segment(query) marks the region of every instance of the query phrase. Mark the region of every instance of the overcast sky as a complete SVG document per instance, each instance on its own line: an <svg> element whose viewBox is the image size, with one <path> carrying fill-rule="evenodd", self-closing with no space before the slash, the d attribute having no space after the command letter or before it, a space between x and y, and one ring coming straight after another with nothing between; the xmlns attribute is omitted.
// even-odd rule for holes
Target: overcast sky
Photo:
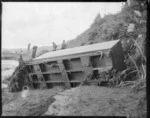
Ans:
<svg viewBox="0 0 150 118"><path fill-rule="evenodd" d="M57 3L53 2L45 3L47 2L41 3L31 3L20 2L22 3L16 2L18 3L12 2L14 3L8 2L3 2L2 17L2 48L27 48L28 43L31 43L31 46L35 45L40 46L51 46L53 41L59 44L64 40L69 40L74 39L80 34L88 28L90 27L98 13L100 13L102 18L105 14L112 13L116 13L120 11L121 9L122 3L108 3L96 2L84 3L80 2L76 3L72 2L65 2L61 3L61 2Z"/></svg>

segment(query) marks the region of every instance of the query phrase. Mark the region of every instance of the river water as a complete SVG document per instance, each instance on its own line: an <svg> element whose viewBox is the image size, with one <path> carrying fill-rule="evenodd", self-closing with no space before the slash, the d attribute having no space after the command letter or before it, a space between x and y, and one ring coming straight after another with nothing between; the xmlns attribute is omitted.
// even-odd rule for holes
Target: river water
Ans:
<svg viewBox="0 0 150 118"><path fill-rule="evenodd" d="M3 80L8 77L11 76L15 69L19 64L18 61L12 60L2 60L1 63L2 67L1 68L2 75L1 76L2 81ZM8 87L7 86L7 85L3 83L2 84L2 88Z"/></svg>

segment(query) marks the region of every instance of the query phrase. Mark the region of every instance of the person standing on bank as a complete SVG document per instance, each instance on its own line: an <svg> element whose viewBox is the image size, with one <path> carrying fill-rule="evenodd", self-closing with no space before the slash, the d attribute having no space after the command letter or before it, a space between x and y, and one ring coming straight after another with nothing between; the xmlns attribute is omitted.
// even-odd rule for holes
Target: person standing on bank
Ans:
<svg viewBox="0 0 150 118"><path fill-rule="evenodd" d="M53 41L53 51L56 51L57 47L57 46Z"/></svg>
<svg viewBox="0 0 150 118"><path fill-rule="evenodd" d="M64 39L61 47L61 49L66 49L67 47L66 42L65 44L65 40Z"/></svg>

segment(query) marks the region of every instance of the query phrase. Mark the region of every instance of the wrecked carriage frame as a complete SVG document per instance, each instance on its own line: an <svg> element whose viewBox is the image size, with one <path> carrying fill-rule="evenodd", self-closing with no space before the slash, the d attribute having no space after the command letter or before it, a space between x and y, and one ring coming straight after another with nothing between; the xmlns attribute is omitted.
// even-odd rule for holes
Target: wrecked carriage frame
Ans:
<svg viewBox="0 0 150 118"><path fill-rule="evenodd" d="M31 61L27 63L25 63L26 71L27 72L23 79L27 80L31 87L36 89L37 88L50 88L56 85L64 85L69 88L72 87L82 84L86 79L86 82L91 83L95 80L92 79L93 77L96 78L96 76L105 71L114 68L117 70L121 71L127 68L124 62L124 58L123 51L120 40L113 40L115 41L111 41L100 43L84 46L66 49L47 53L42 55L42 56L35 58ZM102 77L98 79L100 80L96 80L98 82L99 81L103 81Z"/></svg>

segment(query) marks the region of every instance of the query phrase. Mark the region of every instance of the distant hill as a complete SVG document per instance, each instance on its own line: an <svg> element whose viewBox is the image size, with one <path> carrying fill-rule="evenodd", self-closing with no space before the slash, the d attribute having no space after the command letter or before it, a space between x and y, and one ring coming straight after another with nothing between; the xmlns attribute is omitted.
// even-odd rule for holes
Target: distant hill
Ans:
<svg viewBox="0 0 150 118"><path fill-rule="evenodd" d="M22 48L14 49L9 49L3 48L2 51L2 59L9 59L18 60L20 56L21 53L23 55L23 59L26 60L27 57L28 59L27 54L27 49L24 48L20 49ZM52 46L41 46L43 47L39 47L37 48L36 57L37 57L47 52L53 51L52 50ZM62 46L58 45L57 50L60 50L60 47ZM30 54L31 56L32 50L31 48L29 54L30 52L29 56Z"/></svg>

